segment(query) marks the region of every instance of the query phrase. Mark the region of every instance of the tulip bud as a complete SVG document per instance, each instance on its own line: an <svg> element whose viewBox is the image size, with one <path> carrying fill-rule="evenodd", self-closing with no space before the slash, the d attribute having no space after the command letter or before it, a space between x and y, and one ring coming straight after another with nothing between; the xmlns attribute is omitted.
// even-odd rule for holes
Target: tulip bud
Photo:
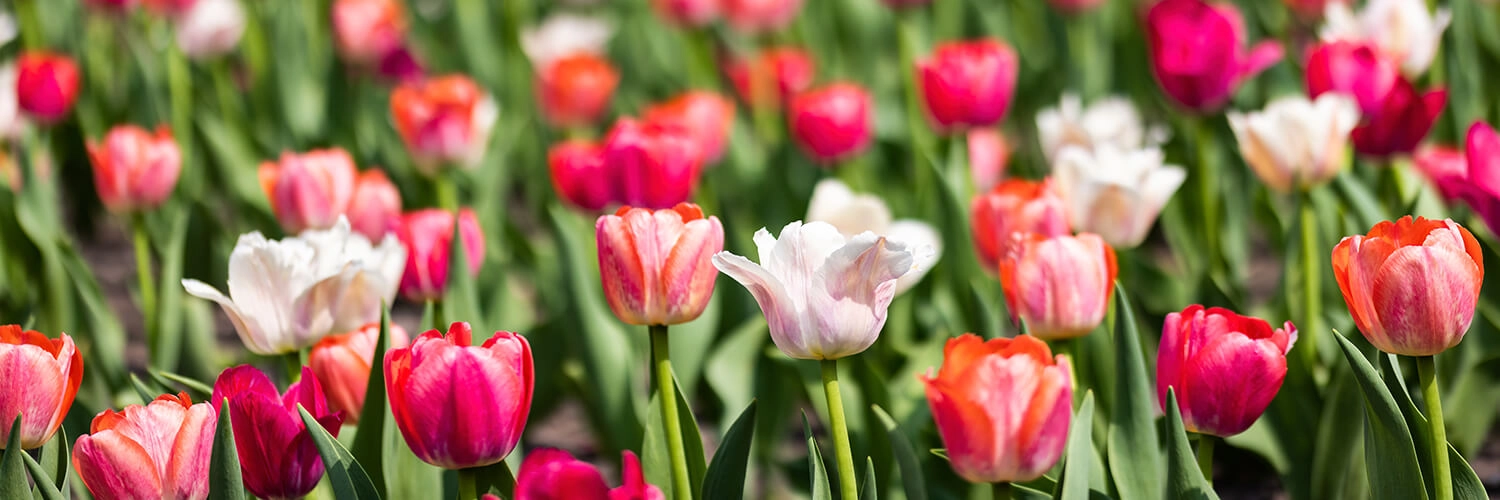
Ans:
<svg viewBox="0 0 1500 500"><path fill-rule="evenodd" d="M611 203L613 193L608 183L608 177L605 171L604 149L601 145L582 140L571 140L552 145L548 153L548 162L553 186L559 198L571 205L587 211L597 211Z"/></svg>
<svg viewBox="0 0 1500 500"><path fill-rule="evenodd" d="M1491 229L1500 228L1500 178L1495 175L1500 172L1500 135L1486 123L1480 121L1471 125L1466 139L1465 170L1462 177L1457 179L1462 197L1467 203L1485 222Z"/></svg>
<svg viewBox="0 0 1500 500"><path fill-rule="evenodd" d="M922 378L932 415L947 452L949 464L960 477L975 483L1031 481L1040 477L1060 460L1072 420L1072 386L1070 361L1064 356L1053 356L1045 342L1029 335L985 341L972 333L947 340L943 362L935 377L930 372Z"/></svg>
<svg viewBox="0 0 1500 500"><path fill-rule="evenodd" d="M720 0L722 13L732 28L743 33L768 33L781 30L789 24L801 9L803 0Z"/></svg>
<svg viewBox="0 0 1500 500"><path fill-rule="evenodd" d="M872 101L868 91L852 83L836 83L799 94L791 102L788 117L788 126L794 138L803 151L821 163L828 164L859 154L870 144L872 136Z"/></svg>
<svg viewBox="0 0 1500 500"><path fill-rule="evenodd" d="M693 138L703 156L706 166L720 161L729 140L734 121L735 107L730 100L716 93L705 91L688 91L668 101L648 107L643 113L643 120L648 123L666 127L676 127Z"/></svg>
<svg viewBox="0 0 1500 500"><path fill-rule="evenodd" d="M1342 41L1316 45L1309 53L1305 78L1308 94L1314 98L1328 92L1340 92L1354 97L1358 103L1362 114L1369 115L1379 112L1386 98L1391 92L1400 76L1395 63L1381 56L1372 45Z"/></svg>
<svg viewBox="0 0 1500 500"><path fill-rule="evenodd" d="M987 270L998 273L1000 259L1016 233L1038 233L1048 236L1068 235L1071 231L1068 223L1064 201L1054 192L1050 179L1045 179L1039 182L1021 179L1007 179L988 192L975 196L971 202L971 227L978 258Z"/></svg>
<svg viewBox="0 0 1500 500"><path fill-rule="evenodd" d="M655 209L668 208L688 200L696 187L703 165L703 154L694 138L676 127L666 127L622 117L614 125L604 142L604 156L606 175L614 193L614 201L627 205Z"/></svg>
<svg viewBox="0 0 1500 500"><path fill-rule="evenodd" d="M243 9L238 0L196 0L188 11L178 18L176 39L178 45L187 57L197 60L206 59L224 54L233 50L237 45L244 32L246 20Z"/></svg>
<svg viewBox="0 0 1500 500"><path fill-rule="evenodd" d="M335 0L332 5L331 20L337 48L341 57L351 63L368 66L376 64L390 52L398 49L404 44L407 30L407 24L400 1L394 0Z"/></svg>
<svg viewBox="0 0 1500 500"><path fill-rule="evenodd" d="M938 46L931 57L917 63L916 69L921 85L923 99L928 116L940 130L950 131L959 128L992 126L999 123L1008 109L1014 93L1018 69L1018 59L1014 50L1004 42L994 39L980 39L970 41L946 43Z"/></svg>
<svg viewBox="0 0 1500 500"><path fill-rule="evenodd" d="M704 27L710 24L719 14L719 0L652 0L651 4L658 16L669 23L685 27Z"/></svg>
<svg viewBox="0 0 1500 500"><path fill-rule="evenodd" d="M718 217L705 217L700 207L690 203L682 203L671 209L653 210L623 207L616 214L601 216L596 223L598 258L605 297L616 316L626 323L636 325L673 325L689 322L702 314L713 292L716 273L710 263L710 256L723 250L723 229Z"/></svg>
<svg viewBox="0 0 1500 500"><path fill-rule="evenodd" d="M380 331L380 323L371 323L355 331L327 336L312 347L309 357L309 366L327 396L327 401L331 409L342 412L348 424L357 425L364 406L367 386ZM409 338L405 330L393 322L389 327L389 349L405 347L409 344Z"/></svg>
<svg viewBox="0 0 1500 500"><path fill-rule="evenodd" d="M380 241L391 229L392 225L398 221L401 215L402 205L400 194L396 187L381 170L373 169L361 173L355 180L354 193L346 213L352 228L372 241Z"/></svg>
<svg viewBox="0 0 1500 500"><path fill-rule="evenodd" d="M158 127L154 135L135 125L116 126L107 133L102 142L88 141L87 148L92 162L96 191L103 205L114 213L124 213L155 208L169 198L176 185L181 169L181 155L170 130L163 126Z"/></svg>
<svg viewBox="0 0 1500 500"><path fill-rule="evenodd" d="M1150 7L1145 28L1150 52L1153 73L1165 94L1180 106L1198 112L1212 112L1222 107L1240 84L1281 59L1283 49L1274 41L1264 41L1247 50L1244 23L1238 10L1230 4L1210 4L1202 0L1163 0Z"/></svg>
<svg viewBox="0 0 1500 500"><path fill-rule="evenodd" d="M1279 390L1287 371L1286 355L1297 340L1297 331L1291 322L1285 322L1283 328L1273 330L1266 320L1239 315L1227 309L1192 305L1179 312L1168 314L1165 320L1156 366L1158 403L1165 412L1168 388L1174 389L1186 429L1190 432L1226 437L1242 433L1261 415Z"/></svg>
<svg viewBox="0 0 1500 500"><path fill-rule="evenodd" d="M1262 181L1275 190L1289 193L1293 188L1306 189L1325 183L1336 176L1345 165L1348 136L1359 120L1359 111L1354 100L1343 94L1325 93L1314 101L1300 96L1290 96L1273 100L1263 111L1244 114L1230 111L1228 118L1246 162Z"/></svg>
<svg viewBox="0 0 1500 500"><path fill-rule="evenodd" d="M779 107L794 96L810 87L816 74L816 69L810 54L799 47L780 47L767 49L747 59L735 59L726 64L725 72L739 95L752 106L774 109Z"/></svg>
<svg viewBox="0 0 1500 500"><path fill-rule="evenodd" d="M664 494L659 488L646 482L639 459L634 453L628 450L622 452L623 466L621 486L611 489L607 487L601 474L593 465L576 459L566 451L555 449L539 449L528 454L516 477L516 500L664 500Z"/></svg>
<svg viewBox="0 0 1500 500"><path fill-rule="evenodd" d="M525 427L533 396L533 364L531 350L525 337L511 332L497 332L480 346L472 345L470 325L457 322L450 325L446 336L437 330L429 330L414 340L411 346L390 351L385 358L386 387L394 420L406 443L417 457L430 464L452 470L490 465L500 461L514 449Z"/></svg>
<svg viewBox="0 0 1500 500"><path fill-rule="evenodd" d="M454 233L454 217L452 213L439 209L424 209L403 214L395 235L407 249L406 267L400 285L401 294L409 300L419 302L440 300L447 288L451 252L450 247ZM478 276L485 253L485 242L473 210L461 209L457 219L471 276Z"/></svg>
<svg viewBox="0 0 1500 500"><path fill-rule="evenodd" d="M487 93L469 78L461 75L450 75L398 86L391 94L390 105L396 128L421 170L428 175L435 175L445 163L455 163L460 166L471 168L477 165L484 155L491 129L497 117L497 109L494 102Z"/></svg>
<svg viewBox="0 0 1500 500"><path fill-rule="evenodd" d="M20 439L21 448L27 450L40 447L52 438L69 410L80 385L84 366L83 360L71 337L64 333L57 339L51 339L36 331L24 330L18 325L0 325L0 366L8 367L3 388L0 392L0 419L12 423L21 416ZM0 425L0 450L9 442L12 424Z"/></svg>
<svg viewBox="0 0 1500 500"><path fill-rule="evenodd" d="M1407 216L1394 222L1386 221L1375 225L1367 234L1346 237L1333 249L1332 262L1335 276L1354 321L1367 340L1383 352L1411 356L1432 356L1455 346L1462 340L1474 316L1484 272L1480 245L1470 232L1451 220L1432 220Z"/></svg>
<svg viewBox="0 0 1500 500"><path fill-rule="evenodd" d="M560 58L540 67L535 86L543 114L553 126L566 127L586 126L598 120L607 109L611 98L619 80L619 74L608 60L593 54L580 52Z"/></svg>
<svg viewBox="0 0 1500 500"><path fill-rule="evenodd" d="M1161 150L1153 148L1128 151L1109 145L1102 145L1092 150L1069 146L1060 151L1054 163L1054 178L1058 192L1067 204L1073 230L1098 234L1109 244L1122 247L1135 247L1145 239L1159 214L1186 178L1186 170L1174 165L1163 165L1164 156Z"/></svg>
<svg viewBox="0 0 1500 500"><path fill-rule="evenodd" d="M336 148L300 153L284 152L278 162L263 162L259 168L259 178L273 211L284 230L289 234L296 234L308 229L326 229L333 226L340 216L345 214L354 194L354 185L357 172L353 159L345 150Z"/></svg>
<svg viewBox="0 0 1500 500"><path fill-rule="evenodd" d="M25 51L16 59L17 75L16 79L17 101L20 109L30 117L44 123L58 122L71 111L79 91L79 68L69 56L47 51Z"/></svg>
<svg viewBox="0 0 1500 500"><path fill-rule="evenodd" d="M72 465L94 498L139 498L185 500L208 498L209 490L209 466L218 414L209 403L192 404L185 392L175 396L163 395L146 405L131 405L119 412L106 409L93 418L89 434L78 437L72 453Z"/></svg>
<svg viewBox="0 0 1500 500"><path fill-rule="evenodd" d="M264 373L248 364L226 369L215 381L210 404L227 400L237 453L240 458L244 485L253 495L265 498L298 498L306 495L314 489L324 474L324 464L298 409L303 407L325 431L337 438L344 416L327 407L323 391L310 368L302 367L300 380L291 384L284 394L279 394L276 387Z"/></svg>
<svg viewBox="0 0 1500 500"><path fill-rule="evenodd" d="M1000 279L1003 285L1007 307L1016 323L1024 322L1027 333L1046 340L1069 339L1089 334L1101 323L1107 310L1117 272L1115 253L1099 236L1092 234L1049 236L1032 233L1022 235L1018 234L998 263Z"/></svg>
<svg viewBox="0 0 1500 500"><path fill-rule="evenodd" d="M997 185L1004 176L1007 164L1012 151L1010 146L1002 133L996 128L976 128L968 131L966 140L971 174L976 189L983 192Z"/></svg>
<svg viewBox="0 0 1500 500"><path fill-rule="evenodd" d="M1364 122L1353 130L1351 135L1355 150L1364 155L1376 157L1386 157L1413 152L1432 127L1447 104L1447 90L1442 88L1419 93L1406 79L1398 79L1376 112L1366 114Z"/></svg>

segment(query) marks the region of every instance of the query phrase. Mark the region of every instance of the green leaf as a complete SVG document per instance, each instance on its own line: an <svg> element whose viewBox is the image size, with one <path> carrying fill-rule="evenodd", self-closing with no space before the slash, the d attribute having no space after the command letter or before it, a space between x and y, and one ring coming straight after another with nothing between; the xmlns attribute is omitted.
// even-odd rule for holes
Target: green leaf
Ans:
<svg viewBox="0 0 1500 500"><path fill-rule="evenodd" d="M141 399L141 405L148 404L156 398L159 394L148 387L138 378L136 374L132 373L129 376L132 388Z"/></svg>
<svg viewBox="0 0 1500 500"><path fill-rule="evenodd" d="M728 429L707 470L702 489L702 498L744 498L743 492L756 423L757 409L756 401L752 401Z"/></svg>
<svg viewBox="0 0 1500 500"><path fill-rule="evenodd" d="M482 494L493 489L499 491L504 498L511 498L516 488L516 480L508 464L504 459L493 464L479 468L476 472L477 489Z"/></svg>
<svg viewBox="0 0 1500 500"><path fill-rule="evenodd" d="M21 429L21 415L18 414L12 425L3 457L0 457L0 498L15 499L29 497L31 489L27 479L27 475L21 455L26 454L20 445Z"/></svg>
<svg viewBox="0 0 1500 500"><path fill-rule="evenodd" d="M163 369L181 370L178 359L183 353L182 347L183 299L184 289L181 285L185 256L189 217L192 212L183 207L167 215L169 224L166 238L155 238L160 256L159 274L157 287L158 293L155 324L157 331L155 338L157 345L151 347L151 367Z"/></svg>
<svg viewBox="0 0 1500 500"><path fill-rule="evenodd" d="M641 460L649 483L660 485L671 485L671 464L666 438L662 431L663 426L658 395L652 396L645 429ZM694 491L700 491L707 468L701 435L691 408L676 382L674 374L674 391L676 395L680 424L689 472L690 482L694 487ZM668 493L667 497L671 500L672 494Z"/></svg>
<svg viewBox="0 0 1500 500"><path fill-rule="evenodd" d="M901 477L904 491L908 500L926 500L927 496L924 477L918 457L910 442L905 435L900 432L899 427L893 418L882 408L874 405L873 410L881 421L892 444L892 449Z"/></svg>
<svg viewBox="0 0 1500 500"><path fill-rule="evenodd" d="M66 497L68 496L67 477L71 465L70 456L70 447L71 443L68 438L66 428L59 428L53 439L42 448L39 463L42 469L46 472L46 476L53 479L53 486Z"/></svg>
<svg viewBox="0 0 1500 500"><path fill-rule="evenodd" d="M154 370L148 370L148 375L162 385L171 388L173 383L179 384L185 387L194 400L205 401L211 397L213 390L209 385L185 376L174 373Z"/></svg>
<svg viewBox="0 0 1500 500"><path fill-rule="evenodd" d="M813 500L833 500L833 494L829 484L829 480L822 456L818 449L817 442L811 428L805 412L803 416L805 437L808 451L809 469L811 473L811 480L812 490L811 495Z"/></svg>
<svg viewBox="0 0 1500 500"><path fill-rule="evenodd" d="M27 453L22 452L17 454L23 459L33 481L36 485L36 490L41 498L45 500L63 500L63 495L56 485L53 483L54 479L50 477L47 470Z"/></svg>
<svg viewBox="0 0 1500 500"><path fill-rule="evenodd" d="M1423 477L1432 477L1431 464L1432 448L1430 422L1418 409L1406 388L1395 355L1381 352L1379 358L1382 377L1387 387L1402 410L1407 426L1411 431L1417 450L1417 456L1422 466L1421 473ZM1456 500L1487 499L1488 495L1476 474L1458 451L1449 444L1450 453L1450 472Z"/></svg>
<svg viewBox="0 0 1500 500"><path fill-rule="evenodd" d="M1168 476L1166 498L1181 499L1197 499L1206 500L1218 498L1204 476L1189 445L1184 425L1176 402L1174 389L1169 387L1167 397L1167 406L1166 410L1168 422L1167 431ZM1202 439L1212 439L1205 435Z"/></svg>
<svg viewBox="0 0 1500 500"><path fill-rule="evenodd" d="M1088 500L1093 461L1092 426L1094 407L1094 396L1092 391L1087 391L1073 419L1067 445L1067 456L1054 495L1057 500Z"/></svg>
<svg viewBox="0 0 1500 500"><path fill-rule="evenodd" d="M1362 446L1360 442L1365 427L1363 402L1359 387L1353 378L1352 369L1346 364L1337 364L1330 367L1329 381L1325 393L1324 410L1319 417L1313 452L1310 491L1311 498L1349 498L1355 496L1348 483L1366 480L1365 475L1356 471Z"/></svg>
<svg viewBox="0 0 1500 500"><path fill-rule="evenodd" d="M1367 425L1365 436L1366 468L1371 485L1370 492L1374 499L1411 500L1428 498L1423 479L1415 472L1421 470L1413 438L1393 397L1362 353L1347 339L1335 332L1336 337L1364 395Z"/></svg>
<svg viewBox="0 0 1500 500"><path fill-rule="evenodd" d="M243 500L247 498L243 484L243 479L233 431L228 401L227 397L219 403L218 420L216 427L209 468L209 500Z"/></svg>
<svg viewBox="0 0 1500 500"><path fill-rule="evenodd" d="M1454 496L1455 500L1484 500L1490 498L1483 483L1459 451L1449 443L1449 459L1452 475Z"/></svg>
<svg viewBox="0 0 1500 500"><path fill-rule="evenodd" d="M380 497L373 482L351 453L335 438L303 407L299 403L298 410L303 422L319 452L326 472L326 477L334 493L335 500L344 500L379 499Z"/></svg>
<svg viewBox="0 0 1500 500"><path fill-rule="evenodd" d="M441 304L442 321L449 324L460 321L469 322L474 329L486 334L473 336L473 342L477 344L486 340L491 332L488 328L488 324L478 306L478 296L474 276L470 274L466 245L464 244L461 229L462 225L458 221L457 214L454 214L448 275L448 285ZM481 262L484 256L480 255Z"/></svg>
<svg viewBox="0 0 1500 500"><path fill-rule="evenodd" d="M1162 473L1155 420L1155 402L1152 397L1155 393L1145 367L1134 313L1122 287L1115 285L1115 306L1118 312L1114 343L1116 356L1115 401L1112 405L1107 440L1107 458L1115 485L1121 498L1160 498L1162 489Z"/></svg>
<svg viewBox="0 0 1500 500"><path fill-rule="evenodd" d="M877 480L873 458L867 457L867 465L862 485L859 490L858 495L858 500L878 500L877 485Z"/></svg>
<svg viewBox="0 0 1500 500"><path fill-rule="evenodd" d="M382 302L380 328L371 360L371 369L367 380L364 404L361 410L358 429L350 450L359 463L374 474L373 481L377 492L383 497L388 497L384 475L383 458L385 417L387 412L384 371L385 352L390 348L390 320L388 307Z"/></svg>

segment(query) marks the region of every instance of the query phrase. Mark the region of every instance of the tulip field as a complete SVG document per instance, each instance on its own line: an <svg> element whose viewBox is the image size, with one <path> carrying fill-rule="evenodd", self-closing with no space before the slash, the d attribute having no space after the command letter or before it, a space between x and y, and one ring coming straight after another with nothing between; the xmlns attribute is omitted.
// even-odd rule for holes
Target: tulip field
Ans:
<svg viewBox="0 0 1500 500"><path fill-rule="evenodd" d="M0 499L631 500L813 499L1006 500L1471 500L1500 497L1500 283L1484 277L1500 260L1500 2L1477 0L7 0L0 16Z"/></svg>

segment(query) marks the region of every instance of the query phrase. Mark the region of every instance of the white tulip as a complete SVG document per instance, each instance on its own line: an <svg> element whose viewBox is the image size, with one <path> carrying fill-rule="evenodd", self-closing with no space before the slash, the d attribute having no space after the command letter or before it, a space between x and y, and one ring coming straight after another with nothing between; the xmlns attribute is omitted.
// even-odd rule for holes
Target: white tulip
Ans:
<svg viewBox="0 0 1500 500"><path fill-rule="evenodd" d="M1063 147L1053 165L1053 177L1059 193L1067 204L1070 220L1075 231L1099 234L1111 246L1127 248L1139 245L1145 238L1160 212L1185 179L1186 171L1176 165L1163 165L1164 154L1157 148L1127 150L1105 144L1091 150L1075 146Z"/></svg>
<svg viewBox="0 0 1500 500"><path fill-rule="evenodd" d="M221 55L234 49L244 32L246 21L244 11L238 0L196 0L190 9L177 19L176 41L184 54L193 59L202 59Z"/></svg>
<svg viewBox="0 0 1500 500"><path fill-rule="evenodd" d="M923 221L912 219L892 220L891 211L885 202L876 196L856 193L840 180L830 178L819 182L815 187L809 206L806 220L824 222L834 226L845 238L852 238L863 232L870 232L900 243L911 249L914 257L912 270L899 278L896 291L898 295L913 287L935 266L941 255L942 245L941 237L937 230Z"/></svg>
<svg viewBox="0 0 1500 500"><path fill-rule="evenodd" d="M332 229L313 230L277 241L267 240L259 231L241 235L230 257L228 277L229 297L203 282L188 279L181 282L189 294L219 303L248 349L256 354L275 355L309 347L328 334L352 330L380 318L382 304L389 304L394 297L404 269L406 251L394 235L388 234L377 247L360 234L352 232L347 220L342 216Z"/></svg>
<svg viewBox="0 0 1500 500"><path fill-rule="evenodd" d="M1166 141L1168 135L1166 129L1159 126L1147 127L1138 111L1130 100L1120 97L1111 97L1100 99L1085 109L1080 98L1074 94L1064 94L1058 107L1043 109L1036 117L1039 139L1046 157L1051 161L1055 161L1059 152L1065 147L1074 146L1092 149L1104 145L1111 145L1120 149L1136 149L1158 145Z"/></svg>
<svg viewBox="0 0 1500 500"><path fill-rule="evenodd" d="M18 71L13 62L8 62L0 66L0 138L12 138L19 137L25 123L24 116L20 113L17 90Z"/></svg>
<svg viewBox="0 0 1500 500"><path fill-rule="evenodd" d="M1325 8L1325 24L1319 34L1324 41L1350 40L1368 42L1373 44L1389 57L1400 61L1403 73L1411 77L1418 76L1427 70L1435 58L1444 31L1451 22L1451 12L1445 8L1438 8L1435 13L1427 11L1427 3L1423 0L1369 0L1357 15L1345 2L1330 2Z"/></svg>
<svg viewBox="0 0 1500 500"><path fill-rule="evenodd" d="M1269 187L1287 193L1295 187L1306 188L1324 183L1336 176L1345 163L1345 149L1350 133L1360 119L1357 102L1348 96L1335 93L1324 93L1314 101L1300 95L1283 97L1273 100L1263 111L1247 113L1228 112L1228 119L1237 139L1241 153L1249 166Z"/></svg>
<svg viewBox="0 0 1500 500"><path fill-rule="evenodd" d="M762 227L754 236L761 264L728 252L720 252L713 257L713 263L719 270L745 286L754 296L766 317L773 341L778 348L793 359L837 359L862 352L874 343L885 323L889 306L896 294L897 279L912 271L914 255L904 244L865 232L847 240L835 227L826 223L797 221L784 226L778 239Z"/></svg>
<svg viewBox="0 0 1500 500"><path fill-rule="evenodd" d="M538 25L524 29L521 35L522 49L536 68L543 68L556 60L576 53L603 54L614 29L607 21L597 18L564 13L551 15Z"/></svg>

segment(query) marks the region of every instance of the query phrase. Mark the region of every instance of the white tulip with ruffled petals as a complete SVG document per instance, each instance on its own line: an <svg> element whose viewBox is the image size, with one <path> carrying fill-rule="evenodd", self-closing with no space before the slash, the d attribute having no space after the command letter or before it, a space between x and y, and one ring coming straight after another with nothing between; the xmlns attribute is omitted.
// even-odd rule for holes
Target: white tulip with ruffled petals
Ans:
<svg viewBox="0 0 1500 500"><path fill-rule="evenodd" d="M826 179L816 184L809 206L807 220L825 222L835 226L847 239L867 231L901 243L912 251L914 259L912 271L899 278L897 289L898 295L916 285L936 264L940 257L942 249L941 235L931 225L916 219L893 220L890 209L883 200L873 195L856 193L838 179Z"/></svg>
<svg viewBox="0 0 1500 500"><path fill-rule="evenodd" d="M1091 150L1106 144L1123 149L1137 149L1145 147L1154 147L1166 141L1169 135L1165 128L1158 126L1147 126L1132 101L1122 97L1108 97L1100 99L1085 108L1080 97L1074 94L1064 94L1058 106L1042 110L1037 114L1036 121L1039 138L1044 153L1050 161L1055 161L1062 149L1070 145Z"/></svg>
<svg viewBox="0 0 1500 500"><path fill-rule="evenodd" d="M1091 150L1071 146L1062 148L1053 166L1053 178L1060 196L1065 200L1074 231L1096 233L1112 246L1124 248L1136 247L1144 240L1161 211L1186 178L1185 169L1172 165L1164 165L1164 154L1158 149L1123 150L1110 145L1102 145Z"/></svg>
<svg viewBox="0 0 1500 500"><path fill-rule="evenodd" d="M1344 167L1349 134L1358 123L1360 115L1357 103L1349 96L1331 92L1322 94L1315 101L1299 95L1275 99L1261 111L1246 113L1229 112L1228 118L1243 157L1252 170L1270 187L1283 192L1320 185L1332 179Z"/></svg>

